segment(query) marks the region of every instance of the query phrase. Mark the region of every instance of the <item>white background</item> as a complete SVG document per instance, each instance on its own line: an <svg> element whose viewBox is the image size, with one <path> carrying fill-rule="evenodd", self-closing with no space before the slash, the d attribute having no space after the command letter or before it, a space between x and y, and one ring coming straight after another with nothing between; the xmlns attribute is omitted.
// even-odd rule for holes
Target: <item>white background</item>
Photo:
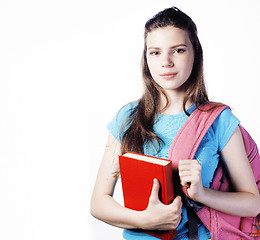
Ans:
<svg viewBox="0 0 260 240"><path fill-rule="evenodd" d="M209 94L212 100L224 102L232 106L234 112L258 143L260 143L259 115L260 47L259 24L260 20L258 0L241 1L237 0L225 0L211 1L203 0L127 1L113 0L109 1L57 0L1 0L0 5L0 240L83 239L95 240L108 239L121 239L121 230L105 224L91 217L89 213L90 198L99 164L104 150L107 134L106 125L121 106L140 97L142 90L140 67L140 61L143 44L143 27L146 21L160 10L175 5L192 17L198 27L199 35L204 50L205 62L205 73ZM120 187L116 193L116 198L121 201Z"/></svg>

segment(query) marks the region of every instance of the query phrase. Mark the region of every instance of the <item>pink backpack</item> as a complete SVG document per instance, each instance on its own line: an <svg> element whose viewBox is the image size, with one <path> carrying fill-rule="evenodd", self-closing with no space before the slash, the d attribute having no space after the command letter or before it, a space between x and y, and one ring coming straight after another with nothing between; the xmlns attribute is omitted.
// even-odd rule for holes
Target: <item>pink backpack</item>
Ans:
<svg viewBox="0 0 260 240"><path fill-rule="evenodd" d="M195 109L176 136L171 146L168 157L173 161L174 170L177 170L179 160L184 159L193 159L199 145L202 139L214 121L218 116L227 106L214 103L210 103L199 107L202 111ZM198 206L197 204L187 197L188 205L192 206L197 215L211 233L211 238L214 240L218 240L255 239L260 240L260 214L256 217L242 217L232 216L215 210L206 206ZM257 146L252 138L242 126L239 126L244 141L245 147L253 172L259 191L260 189L260 157ZM232 186L228 179L224 174L224 168L220 163L214 175L214 177L211 186L212 189L223 191L229 191ZM182 191L188 196L186 188L182 187Z"/></svg>

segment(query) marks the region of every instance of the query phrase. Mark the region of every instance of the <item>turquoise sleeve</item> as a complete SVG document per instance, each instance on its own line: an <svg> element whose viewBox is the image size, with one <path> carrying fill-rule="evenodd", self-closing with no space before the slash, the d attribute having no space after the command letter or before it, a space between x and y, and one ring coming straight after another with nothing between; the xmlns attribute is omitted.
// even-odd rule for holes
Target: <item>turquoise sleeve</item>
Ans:
<svg viewBox="0 0 260 240"><path fill-rule="evenodd" d="M218 117L214 122L212 126L214 130L216 138L216 140L218 143L218 151L220 152L225 146L229 140L233 133L235 129L239 126L240 122L233 114L231 110L229 109L225 109Z"/></svg>
<svg viewBox="0 0 260 240"><path fill-rule="evenodd" d="M107 126L107 128L114 137L120 142L121 142L121 131L124 131L126 127L124 127L127 120L129 116L134 109L137 105L136 101L132 103L130 103L124 106L119 110L115 116L109 123Z"/></svg>

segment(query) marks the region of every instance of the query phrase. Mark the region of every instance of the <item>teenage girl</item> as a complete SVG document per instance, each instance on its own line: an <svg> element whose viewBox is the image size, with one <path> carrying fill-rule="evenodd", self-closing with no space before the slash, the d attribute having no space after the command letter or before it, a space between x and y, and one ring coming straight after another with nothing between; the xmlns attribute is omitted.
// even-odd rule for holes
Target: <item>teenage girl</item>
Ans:
<svg viewBox="0 0 260 240"><path fill-rule="evenodd" d="M177 8L173 7L160 12L148 21L145 26L144 47L142 62L143 79L145 84L144 94L139 101L130 103L122 108L108 126L110 132L102 163L98 173L91 204L91 212L93 216L107 223L124 229L123 236L125 240L150 239L157 239L149 235L135 231L133 229L168 230L177 228L178 235L175 239L188 239L187 218L187 211L180 196L176 197L170 205L163 205L158 198L159 184L155 179L147 209L143 211L136 211L125 208L116 202L113 198L113 192L117 179L114 174L119 172L118 156L126 151L136 152L163 158L167 158L170 146L176 134L188 117L199 105L209 102L204 82L203 73L203 58L202 49L197 34L196 26L191 18ZM226 109L219 116L208 131L201 143L196 153L194 161L182 159L178 167L181 184L186 187L189 195L192 199L205 205L229 214L243 216L257 216L260 212L260 197L245 151L239 128L239 120L232 114L230 110ZM220 192L208 189L221 154L235 188L237 192ZM201 222L198 225L199 239L207 239L211 237L209 232Z"/></svg>

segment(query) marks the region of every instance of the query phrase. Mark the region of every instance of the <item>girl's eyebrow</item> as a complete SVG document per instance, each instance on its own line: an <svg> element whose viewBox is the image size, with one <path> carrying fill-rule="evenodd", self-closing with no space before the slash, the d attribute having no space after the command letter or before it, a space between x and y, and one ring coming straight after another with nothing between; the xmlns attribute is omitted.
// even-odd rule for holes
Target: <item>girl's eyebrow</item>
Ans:
<svg viewBox="0 0 260 240"><path fill-rule="evenodd" d="M187 45L185 44L179 44L174 46L170 47L172 48L175 48L183 46L183 47L187 47Z"/></svg>
<svg viewBox="0 0 260 240"><path fill-rule="evenodd" d="M171 48L171 49L183 46L186 47L188 46L185 44L178 44L176 45L175 45L169 48ZM157 47L152 47L152 46L148 48L148 50L151 49L161 49Z"/></svg>

